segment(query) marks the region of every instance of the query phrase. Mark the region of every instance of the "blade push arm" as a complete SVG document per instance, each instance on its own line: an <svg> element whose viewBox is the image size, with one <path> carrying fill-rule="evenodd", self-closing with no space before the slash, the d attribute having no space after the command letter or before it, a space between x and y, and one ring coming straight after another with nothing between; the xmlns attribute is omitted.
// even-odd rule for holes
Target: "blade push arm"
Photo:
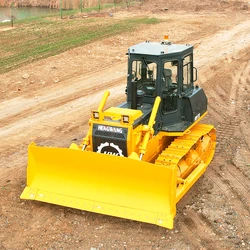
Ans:
<svg viewBox="0 0 250 250"><path fill-rule="evenodd" d="M145 133L140 149L140 160L142 160L144 154L145 154L150 137L154 134L154 131L153 126L155 122L155 120L158 110L161 100L161 99L158 95L155 100L153 108L151 114L148 124L143 126L143 131L145 131Z"/></svg>

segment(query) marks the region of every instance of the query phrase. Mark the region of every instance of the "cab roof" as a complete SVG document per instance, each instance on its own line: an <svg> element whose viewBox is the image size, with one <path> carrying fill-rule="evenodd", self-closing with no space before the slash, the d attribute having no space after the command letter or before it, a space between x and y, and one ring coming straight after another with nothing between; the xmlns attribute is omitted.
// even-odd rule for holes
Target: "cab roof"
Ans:
<svg viewBox="0 0 250 250"><path fill-rule="evenodd" d="M128 51L128 54L150 55L161 56L159 55L181 54L184 52L193 48L193 46L189 44L173 44L169 42L151 42L148 41L144 42L131 46Z"/></svg>

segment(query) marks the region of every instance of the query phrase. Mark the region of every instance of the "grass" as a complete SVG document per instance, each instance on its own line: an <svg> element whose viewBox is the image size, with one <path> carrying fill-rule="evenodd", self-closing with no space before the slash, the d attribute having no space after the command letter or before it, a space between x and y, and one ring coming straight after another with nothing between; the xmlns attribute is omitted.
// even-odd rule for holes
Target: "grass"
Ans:
<svg viewBox="0 0 250 250"><path fill-rule="evenodd" d="M143 17L139 18L129 18L120 20L107 17L85 18L65 19L61 19L58 17L53 17L42 17L34 18L15 24L15 29L0 32L1 37L0 42L0 73L4 73L26 64L61 53L67 50L80 46L108 37L126 32L138 30L142 25L146 25L158 23L159 19Z"/></svg>

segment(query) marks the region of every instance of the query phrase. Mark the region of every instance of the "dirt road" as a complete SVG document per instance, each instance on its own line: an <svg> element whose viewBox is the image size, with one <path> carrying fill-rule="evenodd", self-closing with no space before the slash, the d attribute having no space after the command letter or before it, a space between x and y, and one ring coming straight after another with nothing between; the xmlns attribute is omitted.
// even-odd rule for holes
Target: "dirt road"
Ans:
<svg viewBox="0 0 250 250"><path fill-rule="evenodd" d="M148 12L143 14L159 17L166 21L155 25L146 27L139 32L133 32L120 36L109 38L21 68L1 76L0 83L0 136L1 140L0 159L0 249L141 249L250 249L250 127L250 35L249 11L227 11L218 12L182 12L154 13ZM206 172L178 204L174 230L168 230L152 225L37 202L20 200L19 197L25 186L27 155L27 146L32 140L41 145L68 147L72 141L79 143L87 130L90 111L97 107L104 90L108 89L112 92L107 105L112 106L125 100L126 66L126 51L129 46L145 40L160 41L167 32L173 42L195 44L195 63L199 73L199 84L204 88L209 100L209 114L204 122L214 124L217 130L218 140L215 158ZM122 18L126 15L143 15L139 12L114 13L114 18Z"/></svg>

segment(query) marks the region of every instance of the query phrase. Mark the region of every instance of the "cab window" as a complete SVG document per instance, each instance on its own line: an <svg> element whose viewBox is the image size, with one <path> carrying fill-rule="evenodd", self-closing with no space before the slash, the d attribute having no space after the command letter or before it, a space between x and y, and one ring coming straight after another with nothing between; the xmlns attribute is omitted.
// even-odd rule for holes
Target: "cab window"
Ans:
<svg viewBox="0 0 250 250"><path fill-rule="evenodd" d="M178 62L179 61L176 60L172 61L168 61L164 63L163 73L162 82L162 109L163 113L173 112L173 111L177 110L177 100L178 100L177 96L178 68Z"/></svg>
<svg viewBox="0 0 250 250"><path fill-rule="evenodd" d="M137 81L137 88L138 90L142 90L146 93L144 94L150 96L155 96L156 94L156 86L157 70L157 66L156 62L148 61L147 60L143 58L142 60L136 60L132 62L132 79L133 81Z"/></svg>
<svg viewBox="0 0 250 250"><path fill-rule="evenodd" d="M183 61L183 88L183 92L191 86L192 86L192 60L191 55L189 55L185 57Z"/></svg>

